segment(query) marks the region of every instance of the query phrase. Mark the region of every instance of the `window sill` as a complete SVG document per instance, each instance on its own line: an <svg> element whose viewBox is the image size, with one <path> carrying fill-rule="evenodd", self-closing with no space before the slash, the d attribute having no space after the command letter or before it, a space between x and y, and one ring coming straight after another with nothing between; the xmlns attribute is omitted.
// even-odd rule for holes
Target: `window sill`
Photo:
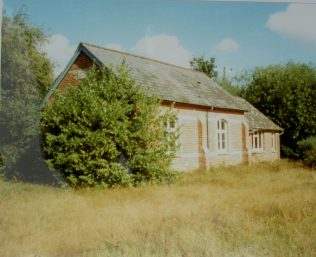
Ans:
<svg viewBox="0 0 316 257"><path fill-rule="evenodd" d="M219 155L229 155L230 153L230 152L226 150L227 151L217 151L215 152Z"/></svg>
<svg viewBox="0 0 316 257"><path fill-rule="evenodd" d="M251 152L257 154L261 154L266 152L262 149L252 149Z"/></svg>

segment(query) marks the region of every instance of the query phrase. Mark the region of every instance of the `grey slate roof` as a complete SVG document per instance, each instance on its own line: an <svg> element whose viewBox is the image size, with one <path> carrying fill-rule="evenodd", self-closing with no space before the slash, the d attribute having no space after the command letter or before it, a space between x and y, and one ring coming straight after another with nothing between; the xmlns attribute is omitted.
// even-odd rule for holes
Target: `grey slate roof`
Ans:
<svg viewBox="0 0 316 257"><path fill-rule="evenodd" d="M238 110L244 110L244 106L240 105L239 101L236 101L234 97L224 90L211 79L203 73L154 60L130 54L108 49L85 43L80 43L84 48L103 65L108 66L112 65L114 69L120 65L124 58L131 71L131 75L135 81L143 86L149 94L154 95L163 100L174 102L229 109Z"/></svg>
<svg viewBox="0 0 316 257"><path fill-rule="evenodd" d="M249 124L250 129L256 129L271 130L282 131L282 128L277 125L268 118L252 105L244 99L239 97L235 97L237 101L239 101L242 106L249 111L245 112L245 118L246 118Z"/></svg>
<svg viewBox="0 0 316 257"><path fill-rule="evenodd" d="M154 95L163 100L180 103L192 104L209 107L216 107L226 109L245 111L245 115L251 129L262 129L282 131L282 129L244 99L233 96L218 85L204 73L143 57L104 48L86 43L80 43L74 55L63 72L58 76L51 89L46 96L43 102L42 108L55 91L73 63L82 51L86 54L99 65L103 65L107 67L112 66L114 69L120 65L124 59L131 71L130 73L136 83L140 84L148 93Z"/></svg>

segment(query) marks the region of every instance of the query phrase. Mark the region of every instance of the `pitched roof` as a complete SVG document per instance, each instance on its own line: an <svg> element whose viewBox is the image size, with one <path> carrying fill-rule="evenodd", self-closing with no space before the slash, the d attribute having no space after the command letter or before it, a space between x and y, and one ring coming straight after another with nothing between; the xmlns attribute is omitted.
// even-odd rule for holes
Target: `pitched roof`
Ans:
<svg viewBox="0 0 316 257"><path fill-rule="evenodd" d="M252 105L244 99L236 96L236 100L239 101L240 104L244 106L244 108L248 110L249 111L245 112L245 117L247 120L251 129L258 129L269 130L282 131L282 128L280 127L272 121Z"/></svg>
<svg viewBox="0 0 316 257"><path fill-rule="evenodd" d="M249 123L250 128L254 129L258 128L262 129L279 130L283 130L245 100L238 97L234 97L218 85L215 81L211 79L204 73L166 63L159 61L131 54L109 49L86 43L80 43L75 53L65 69L57 78L48 94L46 96L43 102L43 106L48 100L57 88L64 77L81 52L83 52L90 58L95 61L97 65L116 68L125 60L126 63L131 70L130 73L133 79L150 94L167 101L197 105L209 107L214 107L226 109L245 111L245 116Z"/></svg>
<svg viewBox="0 0 316 257"><path fill-rule="evenodd" d="M114 50L111 50L97 46L85 43L80 43L83 49L91 58L95 59L97 63L107 66L111 65L114 69L120 65L124 59L126 63L131 70L130 73L135 82L140 84L147 92L163 100L174 102L229 109L240 110L244 110L244 107L227 92L218 85L204 73L154 60Z"/></svg>

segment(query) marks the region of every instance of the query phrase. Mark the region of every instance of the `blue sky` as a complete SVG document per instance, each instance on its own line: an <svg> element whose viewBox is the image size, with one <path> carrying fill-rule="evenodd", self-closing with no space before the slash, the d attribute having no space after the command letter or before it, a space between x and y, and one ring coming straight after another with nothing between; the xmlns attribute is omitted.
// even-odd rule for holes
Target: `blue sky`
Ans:
<svg viewBox="0 0 316 257"><path fill-rule="evenodd" d="M57 74L71 57L73 52L80 41L87 42L168 62L187 67L192 56L204 55L206 57L215 56L220 73L225 65L231 76L237 74L243 70L271 64L284 63L290 60L310 63L316 63L316 4L311 4L314 0L296 0L296 2L309 2L310 4L281 3L227 2L171 0L87 0L3 0L6 13L11 15L24 5L31 23L42 28L50 37L50 42L43 47L53 61L59 65L56 69Z"/></svg>

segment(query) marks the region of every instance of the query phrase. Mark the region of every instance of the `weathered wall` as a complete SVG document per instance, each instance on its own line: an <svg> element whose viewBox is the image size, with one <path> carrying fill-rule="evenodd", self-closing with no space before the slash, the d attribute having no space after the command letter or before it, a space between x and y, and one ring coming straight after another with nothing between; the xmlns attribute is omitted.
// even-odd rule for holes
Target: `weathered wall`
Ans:
<svg viewBox="0 0 316 257"><path fill-rule="evenodd" d="M176 104L174 108L178 111L178 124L180 127L180 143L181 145L177 156L174 162L174 168L177 170L189 170L206 167L220 165L231 165L243 162L248 160L248 150L249 140L247 136L243 136L243 125L245 131L249 131L243 113L236 111L222 111L203 108L193 107L186 105ZM217 148L217 132L216 134L217 121L223 119L227 122L228 128L227 151L219 152ZM243 158L245 154L247 158Z"/></svg>
<svg viewBox="0 0 316 257"><path fill-rule="evenodd" d="M265 161L274 161L279 159L280 157L280 138L279 133L275 133L275 145L276 143L275 151L272 147L272 132L268 131L265 131L263 135L264 144L263 151L252 151L251 156L251 160L252 162Z"/></svg>
<svg viewBox="0 0 316 257"><path fill-rule="evenodd" d="M194 107L182 104L175 104L174 108L178 111L178 126L180 126L180 148L176 158L173 164L174 169L179 170L189 170L206 167L222 165L232 165L244 162L249 163L261 161L274 161L280 158L280 146L279 133L275 133L275 138L276 150L272 149L272 132L264 132L263 138L264 146L264 150L260 152L256 152L251 149L251 138L249 134L249 127L242 112L232 111L206 109L199 107ZM223 152L217 150L217 121L223 119L228 123L228 150ZM164 108L169 108L167 103Z"/></svg>

